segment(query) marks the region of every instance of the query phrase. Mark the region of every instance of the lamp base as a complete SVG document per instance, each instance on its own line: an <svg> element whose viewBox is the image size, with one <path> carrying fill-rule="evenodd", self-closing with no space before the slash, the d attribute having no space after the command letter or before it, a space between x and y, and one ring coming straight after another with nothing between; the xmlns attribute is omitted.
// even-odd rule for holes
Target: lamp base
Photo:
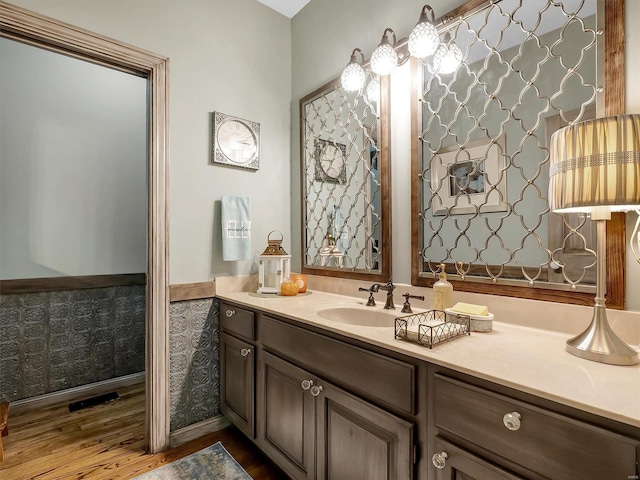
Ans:
<svg viewBox="0 0 640 480"><path fill-rule="evenodd" d="M584 359L601 363L616 365L634 365L639 363L638 352L629 346L624 342L614 333L609 324L606 317L606 310L604 306L596 305L594 311L592 322L586 330L579 335L566 341L566 348L567 352Z"/></svg>

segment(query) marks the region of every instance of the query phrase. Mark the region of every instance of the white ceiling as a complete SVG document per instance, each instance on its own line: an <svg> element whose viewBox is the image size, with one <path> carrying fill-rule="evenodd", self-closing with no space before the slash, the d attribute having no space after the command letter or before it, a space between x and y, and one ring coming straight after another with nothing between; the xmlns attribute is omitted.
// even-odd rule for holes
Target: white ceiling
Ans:
<svg viewBox="0 0 640 480"><path fill-rule="evenodd" d="M310 0L257 0L261 3L290 18L291 18L303 8Z"/></svg>

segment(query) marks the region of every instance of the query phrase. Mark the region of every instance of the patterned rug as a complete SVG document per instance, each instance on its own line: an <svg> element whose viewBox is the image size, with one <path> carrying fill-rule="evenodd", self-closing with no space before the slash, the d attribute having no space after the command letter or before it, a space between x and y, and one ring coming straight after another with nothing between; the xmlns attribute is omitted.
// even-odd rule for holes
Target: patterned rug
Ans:
<svg viewBox="0 0 640 480"><path fill-rule="evenodd" d="M208 479L225 480L251 480L251 478L246 472L229 453L219 441L213 445L167 465L153 470L135 478L134 480L204 480Z"/></svg>

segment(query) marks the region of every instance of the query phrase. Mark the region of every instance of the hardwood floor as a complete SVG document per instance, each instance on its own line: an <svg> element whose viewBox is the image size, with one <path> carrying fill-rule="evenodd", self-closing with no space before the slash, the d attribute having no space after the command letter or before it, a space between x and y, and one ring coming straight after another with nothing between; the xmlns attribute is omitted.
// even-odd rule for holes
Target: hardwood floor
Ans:
<svg viewBox="0 0 640 480"><path fill-rule="evenodd" d="M10 435L4 438L5 461L0 464L0 480L25 480L29 479L48 480L77 479L128 479L186 456L219 441L255 480L281 480L289 478L272 463L242 434L232 426L153 456L144 452L144 414L145 408L144 385L138 385L117 391L121 398L112 402L69 413L68 404L12 416L10 411L8 424Z"/></svg>

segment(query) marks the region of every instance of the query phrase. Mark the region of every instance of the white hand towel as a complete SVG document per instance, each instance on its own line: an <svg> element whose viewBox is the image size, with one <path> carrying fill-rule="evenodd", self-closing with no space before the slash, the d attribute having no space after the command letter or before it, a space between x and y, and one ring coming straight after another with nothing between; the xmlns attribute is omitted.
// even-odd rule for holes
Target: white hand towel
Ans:
<svg viewBox="0 0 640 480"><path fill-rule="evenodd" d="M251 204L249 196L242 196L230 195L221 197L222 244L223 260L230 261L247 260L251 258Z"/></svg>

